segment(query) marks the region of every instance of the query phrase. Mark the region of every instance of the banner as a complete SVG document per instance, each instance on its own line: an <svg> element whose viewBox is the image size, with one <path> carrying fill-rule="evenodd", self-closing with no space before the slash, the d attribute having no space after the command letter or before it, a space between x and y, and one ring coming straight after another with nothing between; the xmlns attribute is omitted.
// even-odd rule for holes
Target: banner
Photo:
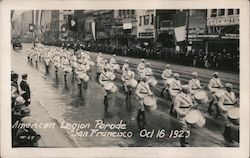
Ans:
<svg viewBox="0 0 250 158"><path fill-rule="evenodd" d="M173 24L174 28L175 36L177 42L184 41L186 38L186 13L182 12L179 12L173 15Z"/></svg>
<svg viewBox="0 0 250 158"><path fill-rule="evenodd" d="M91 30L94 41L96 41L96 33L95 26L95 22L91 22Z"/></svg>

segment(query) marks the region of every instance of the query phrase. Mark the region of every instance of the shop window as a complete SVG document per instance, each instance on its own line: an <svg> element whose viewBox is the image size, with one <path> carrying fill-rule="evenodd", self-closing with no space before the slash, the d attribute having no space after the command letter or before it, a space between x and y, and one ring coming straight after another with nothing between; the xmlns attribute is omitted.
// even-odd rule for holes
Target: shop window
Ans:
<svg viewBox="0 0 250 158"><path fill-rule="evenodd" d="M224 16L225 14L225 9L219 9L219 11L218 15L220 16Z"/></svg>
<svg viewBox="0 0 250 158"><path fill-rule="evenodd" d="M211 12L211 17L216 17L217 15L217 9L212 9Z"/></svg>
<svg viewBox="0 0 250 158"><path fill-rule="evenodd" d="M233 15L234 11L234 9L228 9L228 15Z"/></svg>

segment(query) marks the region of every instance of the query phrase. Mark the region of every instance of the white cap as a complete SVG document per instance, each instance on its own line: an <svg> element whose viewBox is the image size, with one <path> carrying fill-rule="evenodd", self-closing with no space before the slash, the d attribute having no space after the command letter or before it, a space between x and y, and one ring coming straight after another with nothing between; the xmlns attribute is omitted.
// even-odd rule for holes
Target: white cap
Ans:
<svg viewBox="0 0 250 158"><path fill-rule="evenodd" d="M179 77L179 74L178 73L174 73L173 77L174 76L175 77Z"/></svg>
<svg viewBox="0 0 250 158"><path fill-rule="evenodd" d="M197 72L193 72L192 75L194 76L198 76L198 73Z"/></svg>
<svg viewBox="0 0 250 158"><path fill-rule="evenodd" d="M227 88L231 88L232 90L233 86L231 83L226 83L225 86Z"/></svg>
<svg viewBox="0 0 250 158"><path fill-rule="evenodd" d="M189 90L189 86L187 85L182 85L182 90Z"/></svg>
<svg viewBox="0 0 250 158"><path fill-rule="evenodd" d="M214 72L213 75L219 75L219 73L218 72Z"/></svg>
<svg viewBox="0 0 250 158"><path fill-rule="evenodd" d="M171 66L168 64L164 67L169 68Z"/></svg>
<svg viewBox="0 0 250 158"><path fill-rule="evenodd" d="M15 101L15 102L19 104L23 104L25 102L23 98L23 97L20 96L16 98Z"/></svg>

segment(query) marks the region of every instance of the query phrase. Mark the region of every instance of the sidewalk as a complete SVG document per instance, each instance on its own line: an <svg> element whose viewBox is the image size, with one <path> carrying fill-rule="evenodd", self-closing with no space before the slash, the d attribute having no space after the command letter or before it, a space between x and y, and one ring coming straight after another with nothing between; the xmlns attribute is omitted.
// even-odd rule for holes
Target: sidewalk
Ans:
<svg viewBox="0 0 250 158"><path fill-rule="evenodd" d="M50 123L55 124L54 128L37 128L37 132L41 135L41 138L38 143L39 143L39 147L73 147L77 146L72 139L70 139L65 131L58 126L60 126L59 122L56 121L45 108L46 104L42 103L41 93L47 98L52 98L56 99L56 97L50 89L47 82L43 77L43 76L36 71L34 71L34 68L30 67L29 66L26 62L27 59L23 55L16 53L18 52L13 52L12 55L12 70L19 74L19 83L21 79L21 74L26 73L28 74L28 82L30 86L31 92L31 103L29 107L31 112L31 116L36 119L39 123ZM42 90L47 90L45 91L40 91Z"/></svg>

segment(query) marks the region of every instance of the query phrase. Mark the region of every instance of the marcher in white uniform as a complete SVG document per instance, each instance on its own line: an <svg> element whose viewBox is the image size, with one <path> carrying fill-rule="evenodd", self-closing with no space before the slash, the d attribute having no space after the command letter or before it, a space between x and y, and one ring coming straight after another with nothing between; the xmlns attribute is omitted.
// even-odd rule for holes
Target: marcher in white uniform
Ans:
<svg viewBox="0 0 250 158"><path fill-rule="evenodd" d="M185 131L188 130L188 126L186 122L185 118L187 114L191 109L192 108L196 106L193 102L192 98L189 91L189 86L187 85L183 85L182 88L182 92L178 94L177 95L174 102L174 109L177 114L177 117L181 125L181 129ZM185 135L186 137L186 133L184 131L183 137L180 138L180 141L181 147L185 147L187 143L186 140Z"/></svg>
<svg viewBox="0 0 250 158"><path fill-rule="evenodd" d="M169 83L172 76L172 69L170 69L170 65L168 64L164 67L166 68L163 72L161 77L163 78L164 82L164 87L161 92L161 96L163 97L163 94L165 90L166 90L169 95L168 87L169 89Z"/></svg>
<svg viewBox="0 0 250 158"><path fill-rule="evenodd" d="M179 79L179 75L180 74L176 73L172 76L174 76L174 78L172 82L170 83L169 87L169 91L172 102L171 108L170 111L170 115L172 116L174 115L173 111L175 98L181 91L181 83Z"/></svg>
<svg viewBox="0 0 250 158"><path fill-rule="evenodd" d="M138 64L137 69L138 73L140 78L143 78L145 75L145 60L143 59L140 60L142 61Z"/></svg>
<svg viewBox="0 0 250 158"><path fill-rule="evenodd" d="M221 90L224 86L223 86L219 77L219 73L218 72L214 72L216 73L213 73L213 78L211 79L210 80L208 84L208 88L212 95L212 98L209 104L208 111L210 115L213 112L212 107L217 100L216 97L216 93Z"/></svg>
<svg viewBox="0 0 250 158"><path fill-rule="evenodd" d="M78 85L80 93L82 93L81 88L81 87L83 83L83 80L86 76L87 78L87 71L85 67L85 66L82 61L79 61L76 67L76 70L75 70L77 77L78 81Z"/></svg>
<svg viewBox="0 0 250 158"><path fill-rule="evenodd" d="M146 63L144 71L145 76L147 79L148 82L150 78L153 77L153 73L151 68L150 67L150 63Z"/></svg>
<svg viewBox="0 0 250 158"><path fill-rule="evenodd" d="M71 68L69 60L67 57L68 56L63 56L62 61L62 66L64 73L64 80L67 81L67 73L71 72L72 71Z"/></svg>
<svg viewBox="0 0 250 158"><path fill-rule="evenodd" d="M57 77L58 68L60 67L60 63L61 61L60 56L56 53L53 57L52 59L54 64L56 77Z"/></svg>
<svg viewBox="0 0 250 158"><path fill-rule="evenodd" d="M235 95L235 93L231 90L233 89L233 85L231 83L227 83L225 84L226 90L219 98L218 103L217 105L216 103L217 117L218 115L223 117L225 121L225 129L223 135L225 139L228 143L233 143L233 140L230 133L231 133L231 129L232 123L239 125L239 122L231 122L227 114L228 114L228 110L234 107L238 107L238 100Z"/></svg>
<svg viewBox="0 0 250 158"><path fill-rule="evenodd" d="M123 80L123 85L125 93L126 93L126 100L127 106L130 102L130 97L132 90L131 86L130 88L129 85L129 81L132 79L134 79L135 73L132 71L131 71L129 67L125 67L125 71L124 69L123 73L121 77L122 82Z"/></svg>
<svg viewBox="0 0 250 158"><path fill-rule="evenodd" d="M109 105L113 105L114 103L114 101L112 97L112 93L108 90L105 89L105 86L109 85L107 84L113 84L111 85L115 86L113 81L115 78L115 76L113 72L109 71L110 70L106 67L104 67L102 73L100 75L99 79L99 83L104 87L105 91L104 97L104 101L105 113L108 113L108 109Z"/></svg>
<svg viewBox="0 0 250 158"><path fill-rule="evenodd" d="M147 84L147 79L148 78L144 77L140 80L142 81L137 85L135 92L135 93L137 97L136 97L140 105L138 109L137 119L139 127L139 128L143 127L147 124L146 122L145 113L145 109L143 101L144 101L144 97L149 96L153 96L153 94L150 88L148 82Z"/></svg>
<svg viewBox="0 0 250 158"><path fill-rule="evenodd" d="M202 89L202 86L199 79L197 79L198 73L197 72L193 72L192 74L193 78L191 80L190 79L188 83L190 90L189 88L191 95L192 95L196 93L197 92Z"/></svg>
<svg viewBox="0 0 250 158"><path fill-rule="evenodd" d="M124 72L126 67L129 67L128 62L130 61L126 59L122 67L122 71Z"/></svg>

